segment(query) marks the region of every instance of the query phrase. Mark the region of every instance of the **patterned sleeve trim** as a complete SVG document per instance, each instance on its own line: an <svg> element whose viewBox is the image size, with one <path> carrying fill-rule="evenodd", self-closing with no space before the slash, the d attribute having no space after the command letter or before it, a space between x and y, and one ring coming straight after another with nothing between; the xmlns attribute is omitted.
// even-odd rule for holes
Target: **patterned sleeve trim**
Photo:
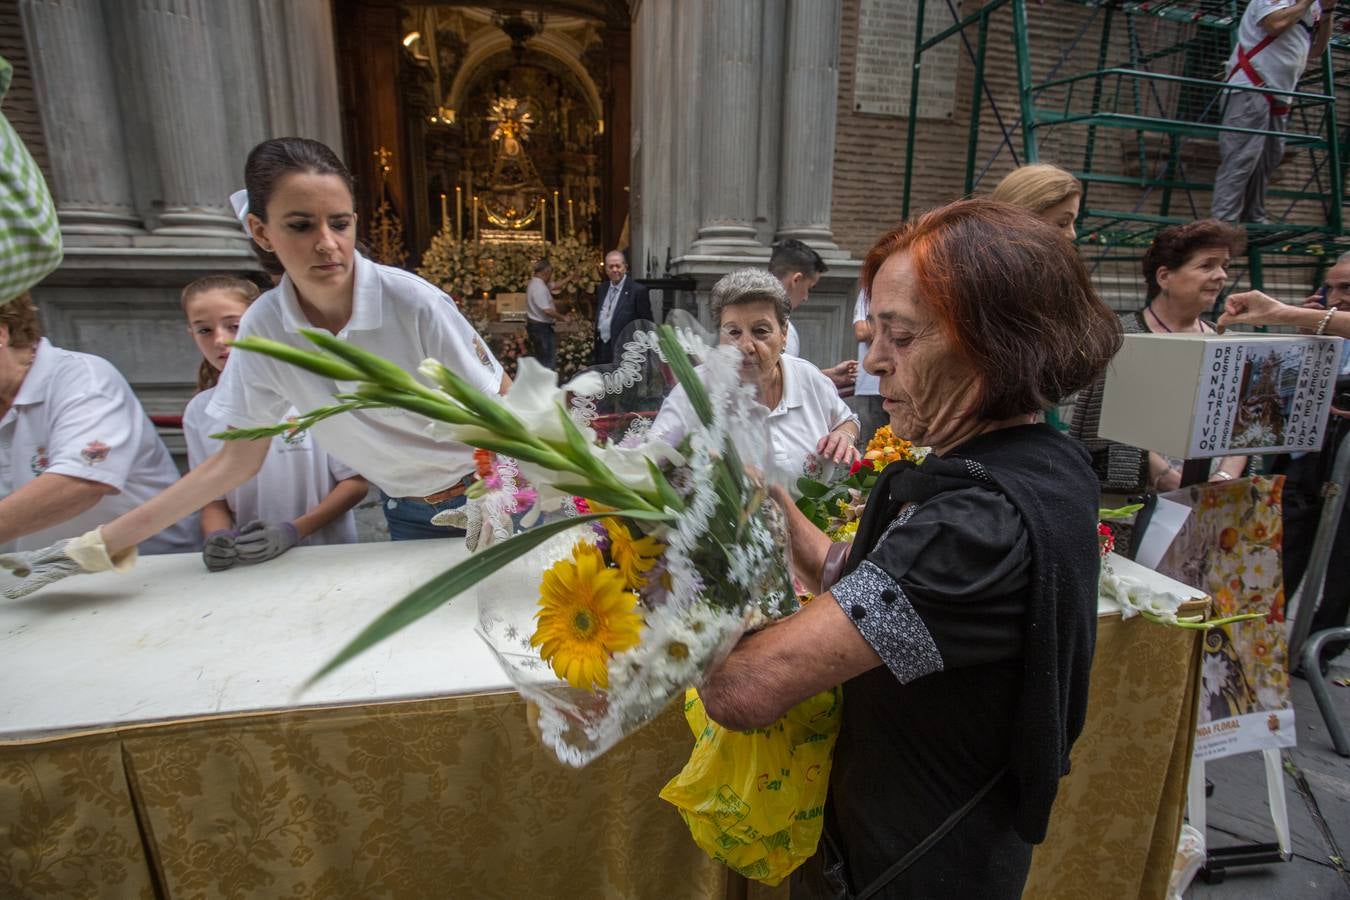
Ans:
<svg viewBox="0 0 1350 900"><path fill-rule="evenodd" d="M865 561L831 588L833 597L900 683L905 684L943 669L943 661L931 634L905 595L901 586L882 569L869 561Z"/></svg>

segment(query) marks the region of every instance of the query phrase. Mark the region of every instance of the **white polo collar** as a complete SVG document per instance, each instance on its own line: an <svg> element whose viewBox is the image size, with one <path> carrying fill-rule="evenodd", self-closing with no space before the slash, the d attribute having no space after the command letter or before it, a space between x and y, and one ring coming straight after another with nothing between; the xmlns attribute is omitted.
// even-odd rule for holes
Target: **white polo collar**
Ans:
<svg viewBox="0 0 1350 900"><path fill-rule="evenodd" d="M44 400L47 394L46 385L53 375L57 363L53 346L45 337L39 339L33 363L17 393L12 405L14 407L37 404Z"/></svg>
<svg viewBox="0 0 1350 900"><path fill-rule="evenodd" d="M353 331L371 331L379 328L382 322L382 287L377 265L364 257L358 252L354 252L353 304L351 317L338 336L342 336ZM316 327L303 315L294 286L289 275L284 275L280 284L283 327L288 333L299 333L300 329Z"/></svg>
<svg viewBox="0 0 1350 900"><path fill-rule="evenodd" d="M783 379L782 396L777 407L770 412L770 416L780 415L784 414L790 409L801 407L804 401L801 383L792 371L793 366L785 357L779 361Z"/></svg>

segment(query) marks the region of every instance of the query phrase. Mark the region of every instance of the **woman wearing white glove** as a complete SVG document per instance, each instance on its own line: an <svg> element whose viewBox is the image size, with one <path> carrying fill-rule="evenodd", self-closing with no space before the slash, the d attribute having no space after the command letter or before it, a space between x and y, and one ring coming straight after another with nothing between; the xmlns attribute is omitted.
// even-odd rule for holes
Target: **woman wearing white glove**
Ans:
<svg viewBox="0 0 1350 900"><path fill-rule="evenodd" d="M323 329L412 372L428 357L439 360L484 393L503 393L510 382L481 339L443 291L410 273L372 263L354 250L355 215L351 174L329 147L300 137L265 141L251 151L245 170L250 234L260 251L278 258L286 273L279 286L255 301L240 323L240 336L258 336L310 349L300 329ZM476 478L471 448L427 434L425 418L399 410L382 410L374 414L346 414L325 419L312 429L317 439L388 496L383 506L394 539L461 536L429 523L437 512L464 503L467 486ZM100 559L119 558L144 539L255 477L265 460L272 441L229 441L182 479L151 500L81 538L101 552ZM255 354L240 353L223 374L206 413L224 425L243 428L276 424L290 408L313 409L328 405L350 385ZM17 572L26 562L0 556L0 565ZM34 590L27 581L6 593ZM78 559L81 571L94 571Z"/></svg>
<svg viewBox="0 0 1350 900"><path fill-rule="evenodd" d="M316 545L357 542L353 507L367 495L368 481L328 454L307 431L273 438L265 461L257 476L208 504L202 511L203 559L209 571L221 571L240 563L257 563L279 556L297 544ZM237 337L240 321L260 293L254 283L234 275L213 275L191 282L181 294L189 332L204 357L197 378L198 391L184 411L183 426L190 468L195 468L221 449L222 441L210 437L227 427L206 414L221 374L231 357L230 343ZM286 417L297 415L293 408Z"/></svg>

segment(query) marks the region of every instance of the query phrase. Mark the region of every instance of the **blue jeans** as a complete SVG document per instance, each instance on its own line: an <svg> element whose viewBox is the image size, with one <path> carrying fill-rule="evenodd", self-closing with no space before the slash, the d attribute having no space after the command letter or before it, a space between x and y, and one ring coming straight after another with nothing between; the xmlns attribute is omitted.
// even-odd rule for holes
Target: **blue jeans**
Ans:
<svg viewBox="0 0 1350 900"><path fill-rule="evenodd" d="M555 368L556 354L556 336L553 324L527 321L527 334L530 340L532 355L544 366L551 369Z"/></svg>
<svg viewBox="0 0 1350 900"><path fill-rule="evenodd" d="M391 541L464 537L466 533L463 529L432 525L430 521L437 513L463 506L468 498L464 494L433 505L417 497L391 498L381 490L381 506L388 524Z"/></svg>

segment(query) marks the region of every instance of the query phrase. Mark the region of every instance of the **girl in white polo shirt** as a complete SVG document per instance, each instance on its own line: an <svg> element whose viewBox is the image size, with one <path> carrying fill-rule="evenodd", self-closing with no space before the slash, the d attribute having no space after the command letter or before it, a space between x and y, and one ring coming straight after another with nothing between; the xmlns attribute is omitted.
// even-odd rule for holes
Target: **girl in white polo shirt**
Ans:
<svg viewBox="0 0 1350 900"><path fill-rule="evenodd" d="M350 543L357 541L353 508L367 493L367 480L327 454L307 431L273 438L265 461L257 476L202 509L203 558L208 570L221 571L239 563L256 563L271 559L298 544L312 545ZM182 291L182 304L190 333L204 358L197 379L198 392L184 411L183 424L190 466L194 468L219 450L222 442L210 436L223 430L206 412L231 351L229 343L236 338L241 318L260 293L252 281L233 275L213 275L193 281Z"/></svg>
<svg viewBox="0 0 1350 900"><path fill-rule="evenodd" d="M310 349L299 329L321 328L414 372L425 358L437 358L483 392L500 393L510 384L501 367L446 294L415 275L365 260L354 250L355 219L351 175L327 146L305 138L284 138L265 141L250 152L245 171L251 235L261 251L276 254L286 273L278 287L261 296L242 317L240 336L256 335ZM405 411L381 409L347 413L321 421L313 430L321 444L377 486L391 499L384 504L393 539L447 536L454 532L429 525L435 512L461 504L475 468L471 448L429 436L425 419ZM164 493L116 520L67 543L24 554L0 555L0 564L26 579L5 593L19 597L66 575L129 565L138 541L252 478L264 463L271 441L231 441ZM278 423L292 407L306 410L332 404L332 396L352 387L256 354L235 353L206 411L212 419L238 428Z"/></svg>

